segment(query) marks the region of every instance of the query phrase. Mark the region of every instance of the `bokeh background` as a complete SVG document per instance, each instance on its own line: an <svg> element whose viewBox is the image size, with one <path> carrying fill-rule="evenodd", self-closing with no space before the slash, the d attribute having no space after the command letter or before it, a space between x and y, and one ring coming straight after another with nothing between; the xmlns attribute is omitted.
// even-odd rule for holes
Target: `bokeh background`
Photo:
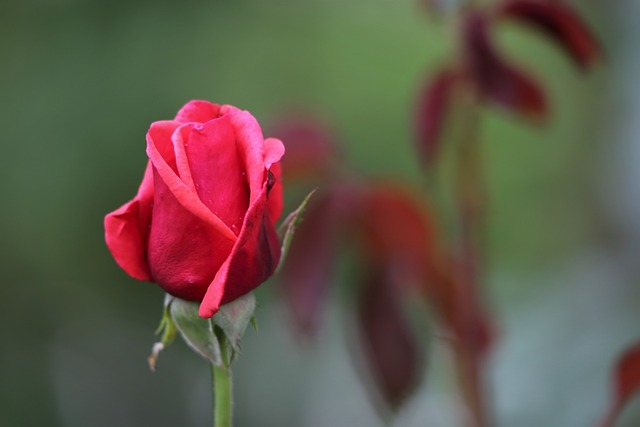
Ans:
<svg viewBox="0 0 640 427"><path fill-rule="evenodd" d="M151 121L172 118L179 107L192 98L232 104L251 111L266 127L287 111L305 109L323 117L340 131L343 152L354 169L366 176L391 177L419 190L423 184L411 141L410 118L417 88L429 71L452 55L454 41L445 21L429 20L413 0L233 0L3 0L0 4L0 162L1 178L0 265L0 426L204 426L210 423L209 368L178 341L160 357L158 373L151 374L145 364L161 313L163 293L153 285L134 281L116 266L104 244L102 218L134 195L146 161L144 136ZM490 198L487 296L502 336L492 354L488 376L496 427L578 427L594 425L607 404L610 367L619 351L640 337L640 85L638 2L572 1L603 42L607 61L592 72L581 74L549 40L509 25L499 32L500 44L545 83L553 110L551 122L537 129L491 108L485 112L482 138ZM352 362L347 317L337 289L322 332L313 346L297 346L274 279L260 289L259 333L248 331L235 373L237 427L383 426ZM436 337L422 389L399 414L393 426L460 426L447 349ZM640 403L636 400L625 410L619 426L635 427L640 420Z"/></svg>

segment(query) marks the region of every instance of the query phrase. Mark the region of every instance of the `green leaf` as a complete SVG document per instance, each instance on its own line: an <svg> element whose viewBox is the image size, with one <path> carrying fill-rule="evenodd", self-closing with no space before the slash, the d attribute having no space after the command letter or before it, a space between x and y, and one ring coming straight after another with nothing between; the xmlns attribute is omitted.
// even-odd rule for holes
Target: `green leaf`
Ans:
<svg viewBox="0 0 640 427"><path fill-rule="evenodd" d="M199 303L195 302L174 298L170 305L170 314L178 330L185 341L194 351L216 366L223 366L220 344L214 333L212 324L210 320L201 318L198 314Z"/></svg>
<svg viewBox="0 0 640 427"><path fill-rule="evenodd" d="M161 341L153 344L152 348L152 352L148 359L150 370L154 372L156 368L156 365L159 353L172 343L175 338L177 330L170 313L170 306L173 300L173 297L167 294L165 297L163 315L159 326L155 332L157 335L162 333Z"/></svg>
<svg viewBox="0 0 640 427"><path fill-rule="evenodd" d="M247 293L239 298L220 307L219 311L212 318L213 323L221 329L231 347L231 356L229 359L229 363L235 358L236 354L240 349L240 341L248 325L253 317L256 305L256 300L253 293Z"/></svg>
<svg viewBox="0 0 640 427"><path fill-rule="evenodd" d="M251 317L250 322L255 332L258 333L258 327L257 320L255 316L255 315Z"/></svg>
<svg viewBox="0 0 640 427"><path fill-rule="evenodd" d="M307 195L298 208L291 212L283 222L279 228L278 233L282 242L281 245L281 257L278 265L275 271L276 274L279 273L283 266L289 250L296 228L299 224L302 218L302 215L311 197L316 191L318 189L314 189Z"/></svg>

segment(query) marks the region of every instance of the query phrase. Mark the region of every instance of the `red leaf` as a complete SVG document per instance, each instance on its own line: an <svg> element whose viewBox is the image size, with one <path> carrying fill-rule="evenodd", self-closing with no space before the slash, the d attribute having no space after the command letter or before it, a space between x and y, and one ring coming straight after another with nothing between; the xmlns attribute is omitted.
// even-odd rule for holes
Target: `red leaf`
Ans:
<svg viewBox="0 0 640 427"><path fill-rule="evenodd" d="M434 266L431 281L427 283L426 291L429 298L442 322L454 336L456 344L465 348L467 352L473 353L474 358L483 358L491 346L493 339L493 329L476 290L461 281L459 272L454 271L455 265L444 262L438 266Z"/></svg>
<svg viewBox="0 0 640 427"><path fill-rule="evenodd" d="M433 266L431 279L426 285L426 296L444 327L452 336L451 346L454 351L457 368L465 401L472 417L472 425L476 427L484 427L488 424L485 401L486 395L482 382L485 357L493 342L494 335L492 325L476 289L462 279L463 275L459 266L452 262L443 259L441 263Z"/></svg>
<svg viewBox="0 0 640 427"><path fill-rule="evenodd" d="M359 210L357 196L350 187L345 185L333 187L311 199L307 207L303 218L291 243L287 259L280 274L283 288L283 296L299 332L309 338L313 338L317 331L321 315L325 305L337 252L342 242L343 235L352 215Z"/></svg>
<svg viewBox="0 0 640 427"><path fill-rule="evenodd" d="M627 400L635 393L640 390L640 342L634 346L628 349L622 356L618 362L616 373L617 386L616 387L616 399L621 402L625 402Z"/></svg>
<svg viewBox="0 0 640 427"><path fill-rule="evenodd" d="M358 306L359 330L363 353L369 369L383 399L390 409L397 410L417 387L422 376L422 355L415 337L402 312L400 297L389 272L384 268L371 268L364 277L363 290Z"/></svg>
<svg viewBox="0 0 640 427"><path fill-rule="evenodd" d="M539 87L536 82L519 70L510 66L505 63L495 62L492 77L485 81L485 91L490 98L495 102L509 110L513 111L527 118L535 121L544 120L547 113L546 100L543 90Z"/></svg>
<svg viewBox="0 0 640 427"><path fill-rule="evenodd" d="M436 227L432 218L415 196L400 187L385 183L373 186L364 194L362 214L360 221L363 230L362 239L362 249L368 257L384 265L392 265L403 273L402 282L406 284L422 284L427 278L429 273L427 265L436 252L437 238Z"/></svg>
<svg viewBox="0 0 640 427"><path fill-rule="evenodd" d="M600 425L602 427L612 427L619 414L628 400L640 391L640 341L626 350L617 361L614 380L615 386L613 400L607 413Z"/></svg>
<svg viewBox="0 0 640 427"><path fill-rule="evenodd" d="M463 34L468 64L474 79L481 93L499 105L526 118L537 121L544 120L547 114L546 98L543 91L538 84L524 73L506 62L498 55L490 41L488 30L490 22L487 16L477 12L468 14L463 30Z"/></svg>
<svg viewBox="0 0 640 427"><path fill-rule="evenodd" d="M498 8L497 16L500 18L513 19L532 26L548 35L566 50L579 67L584 69L592 65L601 55L601 50L600 46L587 25L574 11L571 7L559 1L519 0L508 0Z"/></svg>
<svg viewBox="0 0 640 427"><path fill-rule="evenodd" d="M461 74L458 70L446 68L440 71L427 82L421 90L415 116L415 130L417 146L423 162L427 166L431 165L436 157L441 143L443 130L452 101L452 97L456 83L460 80Z"/></svg>
<svg viewBox="0 0 640 427"><path fill-rule="evenodd" d="M293 179L315 177L322 177L331 172L334 167L339 155L336 145L338 139L333 129L318 118L311 115L296 114L283 117L272 127L270 134L283 141L286 148L287 154L283 157L282 162L285 179Z"/></svg>
<svg viewBox="0 0 640 427"><path fill-rule="evenodd" d="M335 225L336 219L330 196L324 194L311 201L308 206L302 221L291 244L287 261L284 265L281 276L283 288L283 296L296 326L300 332L308 336L312 336L316 333L321 313L324 307L334 260L333 254L337 245L337 232Z"/></svg>

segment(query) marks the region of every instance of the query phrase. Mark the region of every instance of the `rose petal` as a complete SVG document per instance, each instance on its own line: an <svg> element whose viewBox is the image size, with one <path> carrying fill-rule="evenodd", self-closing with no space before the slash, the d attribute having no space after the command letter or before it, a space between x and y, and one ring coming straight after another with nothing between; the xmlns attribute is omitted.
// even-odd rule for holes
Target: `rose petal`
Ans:
<svg viewBox="0 0 640 427"><path fill-rule="evenodd" d="M187 123L191 122L198 123L204 123L218 117L220 113L220 106L203 100L191 100L180 109L175 118L175 121L182 123Z"/></svg>
<svg viewBox="0 0 640 427"><path fill-rule="evenodd" d="M211 318L218 310L220 305L233 300L257 287L273 274L280 257L280 244L267 209L267 183L265 182L255 200L249 207L240 233L229 256L220 268L209 286L200 306L199 315L205 318Z"/></svg>
<svg viewBox="0 0 640 427"><path fill-rule="evenodd" d="M177 166L176 157L172 140L173 133L181 126L179 122L173 121L158 121L151 124L146 137L147 141L147 150L148 152L149 139L154 141L153 146L165 164L170 167L171 171L179 176L179 170Z"/></svg>
<svg viewBox="0 0 640 427"><path fill-rule="evenodd" d="M567 51L578 66L584 69L593 64L601 54L601 48L589 28L570 6L558 1L512 0L503 3L499 8L497 14L499 18L512 19L532 26L548 35Z"/></svg>
<svg viewBox="0 0 640 427"><path fill-rule="evenodd" d="M273 138L267 138L264 142L264 162L265 168L269 169L272 164L279 162L285 153L285 148L283 144L279 139Z"/></svg>
<svg viewBox="0 0 640 427"><path fill-rule="evenodd" d="M192 192L197 192L196 187L192 176L186 149L192 127L193 126L181 126L173 132L171 136L171 140L173 144L173 152L175 159L177 172L180 178L183 182ZM162 156L166 159L168 157Z"/></svg>
<svg viewBox="0 0 640 427"><path fill-rule="evenodd" d="M105 228L105 239L108 247L118 265L122 268L131 276L137 279L150 281L151 277L146 255L146 247L151 219L151 206L153 202L153 178L151 164L148 163L144 177L135 198L115 211L105 216L104 222Z"/></svg>
<svg viewBox="0 0 640 427"><path fill-rule="evenodd" d="M257 121L249 112L240 110L233 106L225 105L221 107L221 114L228 116L235 131L239 154L244 164L250 191L250 205L256 200L261 191L265 177L265 147L265 143L261 129Z"/></svg>
<svg viewBox="0 0 640 427"><path fill-rule="evenodd" d="M174 130L180 125L176 122L155 122L151 126L147 136L147 154L160 179L165 183L171 192L184 209L207 223L230 241L234 242L237 238L235 234L223 221L211 212L188 185L184 183L177 174L177 169L171 136Z"/></svg>
<svg viewBox="0 0 640 427"><path fill-rule="evenodd" d="M273 176L274 184L268 195L268 208L271 220L272 220L275 227L281 215L284 206L283 189L282 179L283 180L281 163L279 162L273 164L270 170Z"/></svg>
<svg viewBox="0 0 640 427"><path fill-rule="evenodd" d="M153 280L168 293L182 299L198 301L202 299L215 275L231 251L234 242L224 237L216 226L195 215L193 211L186 208L177 198L174 191L165 182L158 169L154 168L154 205L151 228L148 245L148 257Z"/></svg>
<svg viewBox="0 0 640 427"><path fill-rule="evenodd" d="M194 185L199 198L214 215L219 218L237 235L240 231L245 213L249 203L249 192L244 165L238 154L234 132L228 115L224 115L199 126L188 126L188 135L185 148L190 173L193 178Z"/></svg>
<svg viewBox="0 0 640 427"><path fill-rule="evenodd" d="M150 276L145 255L145 244L142 240L139 225L139 201L134 199L106 216L104 221L105 229L105 237L107 245L118 265L131 276L140 280L150 280Z"/></svg>

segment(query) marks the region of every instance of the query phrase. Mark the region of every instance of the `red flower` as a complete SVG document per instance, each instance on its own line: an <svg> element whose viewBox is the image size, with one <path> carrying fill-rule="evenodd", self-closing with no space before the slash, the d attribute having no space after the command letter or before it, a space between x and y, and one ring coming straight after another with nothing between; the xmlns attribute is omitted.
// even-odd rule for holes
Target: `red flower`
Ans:
<svg viewBox="0 0 640 427"><path fill-rule="evenodd" d="M281 214L283 203L279 161L284 153L282 142L276 139L264 139L259 124L250 113L227 105L221 106L204 101L190 101L178 113L174 121L160 121L152 124L147 134L147 154L150 160L137 195L129 202L105 217L106 242L117 263L132 277L155 282L168 293L182 299L201 301L199 313L204 318L212 317L221 305L231 301L252 290L263 282L274 272L280 257L280 247L274 224Z"/></svg>

